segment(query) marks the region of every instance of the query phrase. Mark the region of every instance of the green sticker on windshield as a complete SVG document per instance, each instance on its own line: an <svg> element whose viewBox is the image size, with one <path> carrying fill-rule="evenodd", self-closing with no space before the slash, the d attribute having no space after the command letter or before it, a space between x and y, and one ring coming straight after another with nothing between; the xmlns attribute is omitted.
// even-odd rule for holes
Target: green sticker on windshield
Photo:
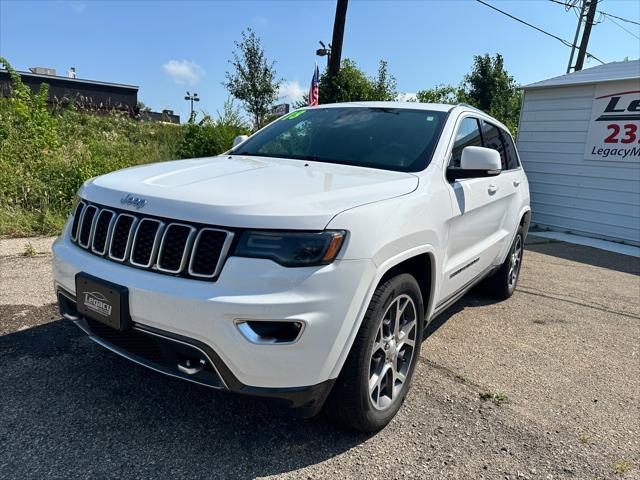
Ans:
<svg viewBox="0 0 640 480"><path fill-rule="evenodd" d="M296 118L306 112L306 110L302 110L294 112L288 116L283 119L288 120Z"/></svg>

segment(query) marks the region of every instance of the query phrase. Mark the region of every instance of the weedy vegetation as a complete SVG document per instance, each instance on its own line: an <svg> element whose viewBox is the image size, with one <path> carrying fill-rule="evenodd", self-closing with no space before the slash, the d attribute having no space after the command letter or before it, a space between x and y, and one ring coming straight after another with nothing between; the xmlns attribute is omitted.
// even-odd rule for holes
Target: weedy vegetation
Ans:
<svg viewBox="0 0 640 480"><path fill-rule="evenodd" d="M633 463L627 460L623 460L617 462L612 466L614 474L619 475L624 475L633 469Z"/></svg>
<svg viewBox="0 0 640 480"><path fill-rule="evenodd" d="M498 405L509 402L509 399L506 394L498 392L493 392L485 390L479 393L480 399L484 401L491 401L495 404Z"/></svg>
<svg viewBox="0 0 640 480"><path fill-rule="evenodd" d="M206 115L202 121L196 123L194 115L186 126L141 121L124 112L114 111L88 112L72 102L65 106L52 106L48 101L48 87L45 83L37 93L21 82L20 76L4 58L0 57L0 66L8 71L11 78L11 95L7 98L0 98L0 235L24 236L29 235L51 235L59 233L67 217L76 191L87 179L119 169L154 162L218 154L228 149L235 136L247 133L247 128L230 101L225 106L225 110L216 120Z"/></svg>
<svg viewBox="0 0 640 480"><path fill-rule="evenodd" d="M25 248L22 254L22 256L27 257L35 257L38 253L32 244L30 242L25 245Z"/></svg>

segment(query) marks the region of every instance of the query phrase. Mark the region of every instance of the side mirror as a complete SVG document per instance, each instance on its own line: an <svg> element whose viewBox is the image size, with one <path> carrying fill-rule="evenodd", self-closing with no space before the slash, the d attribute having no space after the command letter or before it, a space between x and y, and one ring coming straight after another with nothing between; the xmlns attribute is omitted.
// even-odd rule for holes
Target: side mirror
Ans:
<svg viewBox="0 0 640 480"><path fill-rule="evenodd" d="M236 136L233 141L232 148L234 148L238 145L242 143L249 138L248 137L247 135L238 135L240 136Z"/></svg>
<svg viewBox="0 0 640 480"><path fill-rule="evenodd" d="M502 167L500 155L498 151L489 148L473 146L468 146L463 149L461 159L461 168L448 168L446 173L448 181L453 181L457 179L487 177L499 175Z"/></svg>

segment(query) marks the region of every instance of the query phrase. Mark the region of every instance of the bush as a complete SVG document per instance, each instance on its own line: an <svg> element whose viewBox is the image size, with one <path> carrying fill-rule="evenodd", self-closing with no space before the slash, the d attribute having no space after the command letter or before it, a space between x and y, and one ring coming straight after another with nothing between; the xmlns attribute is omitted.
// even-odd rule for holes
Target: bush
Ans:
<svg viewBox="0 0 640 480"><path fill-rule="evenodd" d="M0 100L0 235L46 235L59 233L71 207L74 194L84 181L92 177L130 166L154 162L220 153L228 149L236 134L246 133L241 128L218 121L210 121L203 124L175 125L137 121L124 114L114 111L107 115L82 114L72 107L51 113L47 107L47 85L35 94L22 83L19 76L4 59L0 57L0 62L9 72L12 79L12 96Z"/></svg>

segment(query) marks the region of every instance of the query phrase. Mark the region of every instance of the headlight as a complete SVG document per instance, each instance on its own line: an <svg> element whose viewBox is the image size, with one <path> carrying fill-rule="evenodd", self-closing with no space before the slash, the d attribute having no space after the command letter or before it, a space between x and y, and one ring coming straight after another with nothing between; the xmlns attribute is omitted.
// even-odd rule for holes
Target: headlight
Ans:
<svg viewBox="0 0 640 480"><path fill-rule="evenodd" d="M297 232L258 231L244 231L234 252L234 256L270 259L284 266L296 267L330 264L336 257L346 236L346 231Z"/></svg>

